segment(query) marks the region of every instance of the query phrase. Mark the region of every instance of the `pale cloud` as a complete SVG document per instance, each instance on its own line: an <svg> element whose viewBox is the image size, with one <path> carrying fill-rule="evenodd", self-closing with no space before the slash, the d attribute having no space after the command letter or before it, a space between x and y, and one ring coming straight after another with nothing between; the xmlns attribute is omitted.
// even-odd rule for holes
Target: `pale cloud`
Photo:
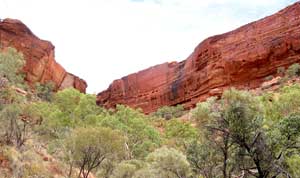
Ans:
<svg viewBox="0 0 300 178"><path fill-rule="evenodd" d="M0 18L8 17L20 19L31 28L36 35L43 39L50 40L56 47L56 59L69 71L87 80L89 87L88 92L98 92L106 88L113 80L159 63L176 60L184 60L193 50L196 45L209 36L226 32L245 24L271 14L292 3L297 0L254 0L248 1L232 0L111 0L7 0L0 0Z"/></svg>

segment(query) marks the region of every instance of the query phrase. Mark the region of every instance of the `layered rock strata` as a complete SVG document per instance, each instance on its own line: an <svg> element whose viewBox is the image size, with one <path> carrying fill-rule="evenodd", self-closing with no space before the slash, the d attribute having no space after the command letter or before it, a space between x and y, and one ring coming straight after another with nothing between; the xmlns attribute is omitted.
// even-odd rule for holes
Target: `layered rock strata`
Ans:
<svg viewBox="0 0 300 178"><path fill-rule="evenodd" d="M172 106L172 105L183 104L185 108L190 108L195 106L197 102L204 100L211 96L220 96L224 90L233 87L240 89L253 89L259 87L266 76L274 75L279 67L286 67L292 64L300 61L300 3L298 2L275 14L254 22L250 23L235 30L227 33L210 37L199 44L191 55L186 60L179 62L174 62L157 65L114 81L107 90L102 92L97 95L97 104L103 106L110 108L114 107L118 104L124 104L136 108L142 108L145 113L153 112L160 107L167 105Z"/></svg>

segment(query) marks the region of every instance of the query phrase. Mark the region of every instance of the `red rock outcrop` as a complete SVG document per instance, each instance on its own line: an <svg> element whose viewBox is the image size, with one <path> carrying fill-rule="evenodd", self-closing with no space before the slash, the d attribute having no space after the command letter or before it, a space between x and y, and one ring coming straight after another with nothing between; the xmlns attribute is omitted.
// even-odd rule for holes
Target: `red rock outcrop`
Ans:
<svg viewBox="0 0 300 178"><path fill-rule="evenodd" d="M102 92L97 95L97 104L110 108L118 104L125 104L135 108L142 108L145 113L151 112L164 105L173 105L182 104L187 108L191 108L198 102L204 100L209 96L220 95L226 89L230 87L235 87L241 89L252 89L260 86L265 77L276 73L278 67L286 67L292 64L300 61L300 1L273 15L241 27L233 31L224 34L211 37L205 40L197 46L192 54L185 60L181 62L164 63L127 76L113 82L108 89Z"/></svg>
<svg viewBox="0 0 300 178"><path fill-rule="evenodd" d="M87 85L85 81L69 73L59 64L55 61L54 52L54 46L50 42L42 40L35 36L28 27L18 20L10 19L6 19L0 22L0 48L12 47L16 48L19 52L23 53L26 63L24 69L26 76L26 80L31 84L38 82L43 83L50 81L53 81L55 84L57 89L61 89L71 87L75 88L82 92L85 92Z"/></svg>

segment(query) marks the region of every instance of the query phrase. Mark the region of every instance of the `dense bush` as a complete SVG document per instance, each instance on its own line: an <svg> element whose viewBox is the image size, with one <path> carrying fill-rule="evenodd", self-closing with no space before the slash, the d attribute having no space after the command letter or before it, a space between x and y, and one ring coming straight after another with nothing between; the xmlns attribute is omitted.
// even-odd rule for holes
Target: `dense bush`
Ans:
<svg viewBox="0 0 300 178"><path fill-rule="evenodd" d="M161 175L166 175L161 177L188 177L190 173L189 163L188 162L185 155L175 149L163 147L161 148L156 150L152 153L146 158L149 163L150 161L152 169L156 169L159 173Z"/></svg>
<svg viewBox="0 0 300 178"><path fill-rule="evenodd" d="M126 144L128 148L131 158L142 158L146 156L150 152L156 149L161 144L161 140L159 132L147 122L147 117L139 111L134 110L126 106L118 105L115 113L105 118L101 121L101 126L108 127L119 130L128 138L128 142Z"/></svg>
<svg viewBox="0 0 300 178"><path fill-rule="evenodd" d="M71 157L72 162L70 162L71 166L75 165L80 168L79 175L83 175L83 178L88 178L91 171L101 166L102 163L106 160L114 161L119 160L125 158L125 139L119 132L112 130L108 128L104 128L98 127L100 128L78 128L74 130L71 134L71 136L67 138L66 145L66 151L71 153L70 155L66 154Z"/></svg>
<svg viewBox="0 0 300 178"><path fill-rule="evenodd" d="M297 63L294 64L288 67L288 69L286 71L286 75L289 77L300 76L300 65Z"/></svg>
<svg viewBox="0 0 300 178"><path fill-rule="evenodd" d="M175 106L164 106L160 108L155 112L152 115L155 117L168 119L177 118L181 117L184 113L184 107L182 105L179 105Z"/></svg>
<svg viewBox="0 0 300 178"><path fill-rule="evenodd" d="M53 91L55 86L53 82L48 82L44 84L37 83L36 86L36 90L37 96L41 98L43 100L47 101L51 101L53 96Z"/></svg>
<svg viewBox="0 0 300 178"><path fill-rule="evenodd" d="M168 139L169 145L175 146L176 148L185 150L191 142L192 142L199 136L198 132L196 128L192 126L190 122L187 122L181 121L177 119L172 119L166 123L165 130L165 134Z"/></svg>
<svg viewBox="0 0 300 178"><path fill-rule="evenodd" d="M281 67L277 68L277 74L281 76L283 76L285 73L285 68L284 67Z"/></svg>
<svg viewBox="0 0 300 178"><path fill-rule="evenodd" d="M23 100L16 100L16 101L9 104L4 105L3 109L1 110L0 111L0 142L4 142L8 145L13 145L19 148L24 145L29 136L29 132L32 128L32 124L33 125L35 121L30 110L28 110L28 105L25 104L27 103L20 102Z"/></svg>
<svg viewBox="0 0 300 178"><path fill-rule="evenodd" d="M264 177L281 176L289 174L287 164L293 156L299 154L293 149L299 147L299 119L298 115L292 113L299 109L297 99L293 98L298 95L299 89L296 85L284 88L275 97L271 95L266 95L262 97L256 97L248 92L232 89L224 92L220 101L208 100L207 102L198 104L193 113L193 117L199 123L198 126L202 132L205 139L196 144L192 144L188 149L188 159L193 167L194 171L206 177L211 177L220 176L227 177L240 175L243 170L247 170L244 174L256 177ZM212 155L211 157L201 155Z"/></svg>
<svg viewBox="0 0 300 178"><path fill-rule="evenodd" d="M144 167L145 167L146 162L145 164L143 161L135 160L126 160L128 161L123 161L117 165L115 169L113 170L111 178L132 178L136 173L136 172Z"/></svg>
<svg viewBox="0 0 300 178"><path fill-rule="evenodd" d="M0 77L3 78L1 77L7 78L10 83L19 87L24 86L24 77L25 76L21 75L21 70L25 63L25 61L23 58L22 54L18 53L14 48L9 48L0 53Z"/></svg>

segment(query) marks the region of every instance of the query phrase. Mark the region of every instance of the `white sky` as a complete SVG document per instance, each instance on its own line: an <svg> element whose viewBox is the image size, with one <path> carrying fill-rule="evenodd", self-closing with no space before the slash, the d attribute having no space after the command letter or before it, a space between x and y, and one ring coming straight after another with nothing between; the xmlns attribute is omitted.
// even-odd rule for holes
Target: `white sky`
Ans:
<svg viewBox="0 0 300 178"><path fill-rule="evenodd" d="M112 81L132 73L163 62L186 59L200 42L210 36L226 32L253 21L274 13L298 0L25 0L0 0L0 18L15 18L24 22L38 37L52 42L56 47L56 60L68 71L86 80L88 84L88 93L97 93L107 88Z"/></svg>

